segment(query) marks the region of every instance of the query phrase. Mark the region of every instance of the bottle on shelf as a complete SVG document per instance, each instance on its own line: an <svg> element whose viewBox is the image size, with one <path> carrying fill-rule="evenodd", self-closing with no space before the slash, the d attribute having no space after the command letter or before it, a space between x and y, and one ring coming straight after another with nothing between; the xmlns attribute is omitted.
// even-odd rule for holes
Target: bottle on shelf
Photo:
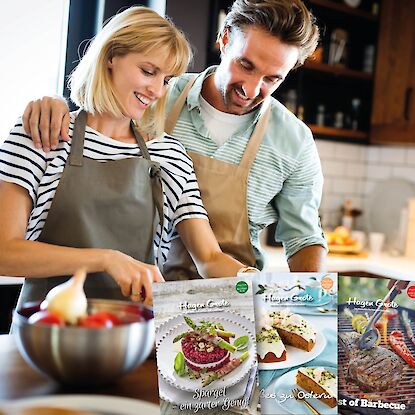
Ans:
<svg viewBox="0 0 415 415"><path fill-rule="evenodd" d="M373 45L366 45L364 50L363 65L362 70L363 68L363 72L369 73L373 73L374 64L375 46Z"/></svg>
<svg viewBox="0 0 415 415"><path fill-rule="evenodd" d="M304 121L304 107L303 105L299 105L298 108L297 116L299 120Z"/></svg>
<svg viewBox="0 0 415 415"><path fill-rule="evenodd" d="M344 202L342 209L342 222L341 220L342 225L350 231L352 230L353 222L353 204L352 200L348 199L347 198Z"/></svg>
<svg viewBox="0 0 415 415"><path fill-rule="evenodd" d="M360 116L360 112L361 100L358 98L353 98L351 102L351 129L354 130L358 130L359 128L360 121L359 120Z"/></svg>
<svg viewBox="0 0 415 415"><path fill-rule="evenodd" d="M337 112L336 111L334 118L334 127L340 129L342 129L344 126L344 116L343 112L339 112L341 111Z"/></svg>
<svg viewBox="0 0 415 415"><path fill-rule="evenodd" d="M286 95L285 104L286 108L292 112L292 113L296 114L297 110L297 93L295 89L289 89Z"/></svg>
<svg viewBox="0 0 415 415"><path fill-rule="evenodd" d="M316 125L320 126L324 126L325 124L325 106L321 104L317 106L316 123Z"/></svg>

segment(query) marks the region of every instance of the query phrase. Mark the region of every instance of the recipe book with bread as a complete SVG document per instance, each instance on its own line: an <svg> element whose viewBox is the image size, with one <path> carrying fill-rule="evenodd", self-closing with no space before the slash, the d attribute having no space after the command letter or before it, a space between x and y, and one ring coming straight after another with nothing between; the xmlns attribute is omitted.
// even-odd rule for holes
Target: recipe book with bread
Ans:
<svg viewBox="0 0 415 415"><path fill-rule="evenodd" d="M339 413L346 414L379 415L415 414L415 283L384 278L349 276L341 276L339 282Z"/></svg>
<svg viewBox="0 0 415 415"><path fill-rule="evenodd" d="M257 352L259 372L261 413L277 415L284 414L309 414L314 410L323 415L337 414L337 273L279 273L261 272L254 275L254 298L256 318L256 328Z"/></svg>
<svg viewBox="0 0 415 415"><path fill-rule="evenodd" d="M168 282L153 285L156 340L156 348L161 414L221 414L225 412L243 414L256 414L259 398L259 390L257 386L257 358L253 299L252 276L247 276L232 278L217 278Z"/></svg>

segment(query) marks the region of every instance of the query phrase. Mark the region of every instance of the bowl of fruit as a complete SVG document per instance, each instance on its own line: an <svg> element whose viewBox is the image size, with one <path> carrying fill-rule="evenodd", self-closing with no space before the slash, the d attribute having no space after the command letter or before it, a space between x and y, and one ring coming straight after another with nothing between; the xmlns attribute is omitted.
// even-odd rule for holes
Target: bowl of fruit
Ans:
<svg viewBox="0 0 415 415"><path fill-rule="evenodd" d="M137 367L148 357L154 345L154 320L152 310L139 303L105 299L86 299L83 289L85 273L81 271L67 282L52 289L44 301L24 304L14 312L13 331L19 350L23 357L32 367L62 383L77 386L95 386L111 382Z"/></svg>
<svg viewBox="0 0 415 415"><path fill-rule="evenodd" d="M362 252L363 248L362 244L353 239L348 229L342 226L338 226L332 231L325 231L325 236L328 244L329 252L335 254L358 254Z"/></svg>

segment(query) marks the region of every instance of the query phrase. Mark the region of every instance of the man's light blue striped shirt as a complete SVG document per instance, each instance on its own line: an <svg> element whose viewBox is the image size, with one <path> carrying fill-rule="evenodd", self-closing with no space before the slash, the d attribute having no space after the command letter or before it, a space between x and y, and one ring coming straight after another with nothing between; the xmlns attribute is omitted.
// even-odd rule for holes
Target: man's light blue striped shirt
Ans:
<svg viewBox="0 0 415 415"><path fill-rule="evenodd" d="M260 231L272 223L277 223L275 238L283 243L287 258L306 246L321 245L328 249L320 223L318 211L322 194L323 178L319 156L311 131L308 127L276 100L271 98L271 114L267 130L258 153L249 173L248 182L247 201L250 236L257 260L257 267L264 267L264 255L260 245L259 236ZM252 124L243 130L237 132L219 148L211 138L200 114L200 96L203 80L214 71L214 66L199 74L189 93L187 100L172 134L179 139L187 150L230 163L239 163L259 117L259 110ZM185 74L175 80L169 91L168 104L168 111L176 100L188 81L195 74Z"/></svg>

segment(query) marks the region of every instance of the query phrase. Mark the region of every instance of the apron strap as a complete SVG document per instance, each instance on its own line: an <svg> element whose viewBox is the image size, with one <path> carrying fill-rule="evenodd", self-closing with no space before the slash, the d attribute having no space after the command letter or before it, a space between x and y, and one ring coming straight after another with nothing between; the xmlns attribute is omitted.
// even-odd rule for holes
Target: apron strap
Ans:
<svg viewBox="0 0 415 415"><path fill-rule="evenodd" d="M261 107L260 111L260 115L259 119L251 136L246 147L243 155L241 160L239 164L239 168L249 171L255 159L262 141L265 134L269 119L271 111L271 103L269 98L266 98Z"/></svg>
<svg viewBox="0 0 415 415"><path fill-rule="evenodd" d="M87 117L87 113L83 110L80 110L77 115L75 120L72 138L71 147L69 158L69 162L71 166L83 166L83 158L84 140Z"/></svg>
<svg viewBox="0 0 415 415"><path fill-rule="evenodd" d="M239 165L240 169L249 172L263 139L269 120L271 109L271 103L269 98L267 98L262 105L260 111L260 117L254 130L249 140ZM185 87L177 99L169 113L165 123L165 130L167 134L171 134L176 124L189 92L196 79L196 76L189 80Z"/></svg>
<svg viewBox="0 0 415 415"><path fill-rule="evenodd" d="M149 171L149 175L151 180L152 194L153 200L156 206L157 211L159 216L159 220L161 227L161 232L163 231L164 221L164 214L163 210L164 200L162 185L161 180L161 171L160 167L158 163L152 161L146 145L144 139L132 120L131 119L130 123L133 133L136 139L137 143L144 158L150 161L151 165Z"/></svg>
<svg viewBox="0 0 415 415"><path fill-rule="evenodd" d="M172 107L169 113L165 122L165 132L168 134L172 134L174 128L180 115L182 109L187 97L189 92L195 81L197 76L190 79L181 93Z"/></svg>
<svg viewBox="0 0 415 415"><path fill-rule="evenodd" d="M135 124L133 120L132 121L131 119L130 124L131 127L137 143L144 158L148 160L152 160L149 154L148 149L143 138L143 137L138 128Z"/></svg>

